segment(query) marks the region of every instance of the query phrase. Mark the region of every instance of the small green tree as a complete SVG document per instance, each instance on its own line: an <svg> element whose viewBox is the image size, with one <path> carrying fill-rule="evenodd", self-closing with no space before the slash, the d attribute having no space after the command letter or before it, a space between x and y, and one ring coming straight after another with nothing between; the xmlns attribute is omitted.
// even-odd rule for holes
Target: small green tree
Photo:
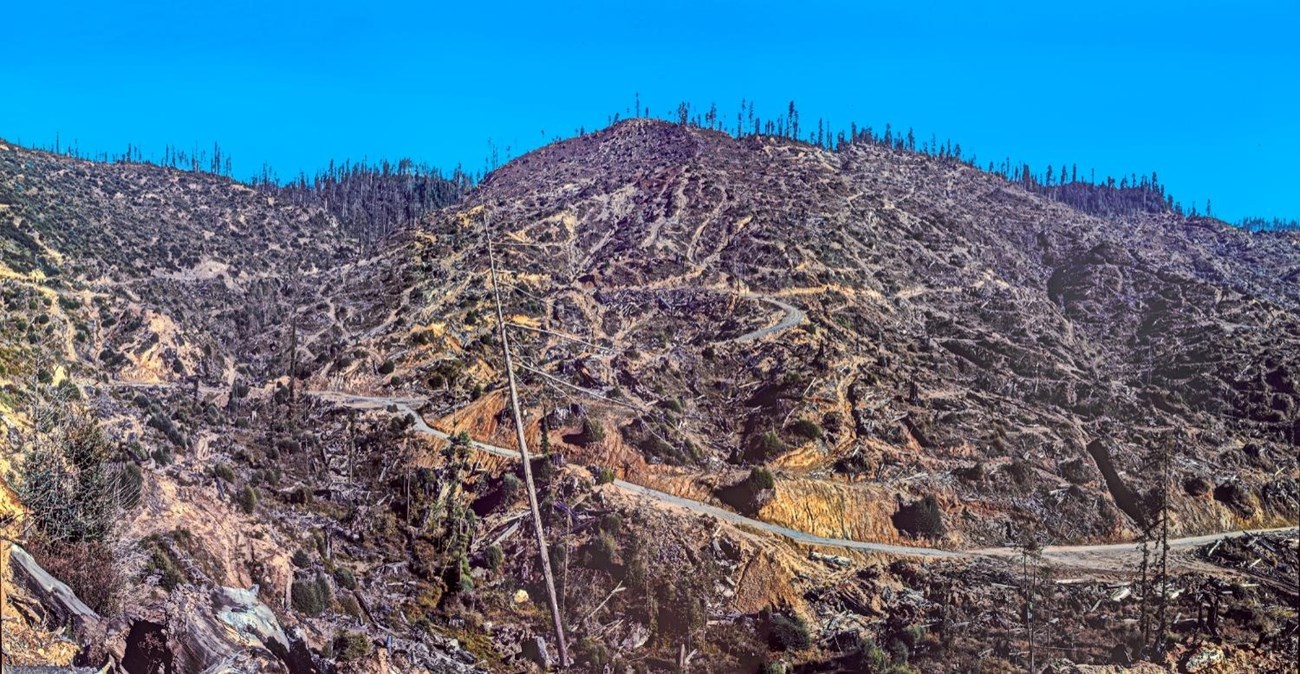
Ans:
<svg viewBox="0 0 1300 674"><path fill-rule="evenodd" d="M372 642L366 635L346 630L339 633L334 640L334 651L336 659L342 662L350 662L362 659L370 654L372 649Z"/></svg>
<svg viewBox="0 0 1300 674"><path fill-rule="evenodd" d="M257 492L251 485L247 485L239 492L238 499L238 504L241 510L246 514L251 514L255 511L258 500Z"/></svg>
<svg viewBox="0 0 1300 674"><path fill-rule="evenodd" d="M291 603L294 609L308 616L318 616L328 608L332 597L328 581L324 576L318 575L309 579L297 579L293 581L290 592L291 596Z"/></svg>

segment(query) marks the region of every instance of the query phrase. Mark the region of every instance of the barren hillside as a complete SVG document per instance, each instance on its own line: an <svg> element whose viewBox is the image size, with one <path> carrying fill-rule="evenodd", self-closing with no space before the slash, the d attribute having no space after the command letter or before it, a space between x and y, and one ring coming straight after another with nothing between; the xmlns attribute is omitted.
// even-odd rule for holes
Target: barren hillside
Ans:
<svg viewBox="0 0 1300 674"><path fill-rule="evenodd" d="M125 671L462 672L560 669L503 381L487 243L491 241L522 384L526 430L573 671L1021 671L1042 647L1062 673L1144 661L1236 671L1288 671L1297 650L1293 532L1232 538L1232 529L1294 525L1300 510L1296 448L1300 425L1300 236L1251 232L1167 213L1097 218L962 164L859 142L834 152L779 137L736 138L691 126L635 119L539 149L500 167L461 200L393 234L343 217L406 212L381 182L335 199L302 185L272 194L219 177L139 164L92 163L0 143L0 578L4 665L82 664ZM1170 449L1170 536L1212 535L1175 541L1160 583L1132 541L1158 510L1161 448ZM460 192L423 177L412 189L423 209ZM1161 638L1148 633L1157 602L1173 616Z"/></svg>
<svg viewBox="0 0 1300 674"><path fill-rule="evenodd" d="M1152 449L1173 444L1179 532L1293 522L1298 512L1295 443L1300 431L1296 354L1300 352L1300 239L1293 233L1252 234L1213 220L1158 214L1101 220L964 165L862 143L834 153L784 139L729 135L638 119L530 153L493 173L469 198L403 239L388 262L415 281L405 318L370 343L396 365L387 387L426 395L442 415L498 383L486 271L486 238L496 238L507 298L529 369L531 402L583 459L687 493L720 497L755 464L777 471L776 498L761 507L763 517L820 533L886 540L909 536L888 521L896 502L937 498L951 543L1004 544L1007 529L1040 522L1059 541L1109 540L1134 535L1144 493L1153 486L1147 465ZM583 417L606 429L604 443L582 441ZM472 405L470 414L497 414L500 405Z"/></svg>

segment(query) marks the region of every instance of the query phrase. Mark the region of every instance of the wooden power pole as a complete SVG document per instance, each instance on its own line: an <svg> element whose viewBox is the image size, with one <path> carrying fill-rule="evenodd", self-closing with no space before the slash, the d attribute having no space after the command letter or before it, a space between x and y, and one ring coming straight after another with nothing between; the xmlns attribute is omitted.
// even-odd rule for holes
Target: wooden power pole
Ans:
<svg viewBox="0 0 1300 674"><path fill-rule="evenodd" d="M492 284L502 349L504 353L506 374L518 445L521 456L525 481L539 552L541 565L548 594L548 600L552 616L560 667L567 667L569 663L564 630L540 511L532 474L530 461L519 403L511 353L497 279L494 253L490 237L488 243Z"/></svg>

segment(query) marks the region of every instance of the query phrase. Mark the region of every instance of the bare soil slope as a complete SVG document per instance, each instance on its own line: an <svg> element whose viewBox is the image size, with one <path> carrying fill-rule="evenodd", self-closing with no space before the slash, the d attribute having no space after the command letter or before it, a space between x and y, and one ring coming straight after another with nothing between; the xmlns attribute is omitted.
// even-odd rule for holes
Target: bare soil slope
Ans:
<svg viewBox="0 0 1300 674"><path fill-rule="evenodd" d="M498 381L486 273L486 238L496 238L508 301L532 380L531 399L541 414L564 408L554 422L573 428L589 415L650 464L684 464L712 489L742 478L749 463L778 470L777 499L765 507L770 518L817 533L882 538L912 534L856 517L933 496L954 543L1002 543L1008 526L1042 521L1059 541L1104 540L1131 534L1152 476L1145 459L1154 447L1174 443L1179 533L1293 522L1298 512L1295 445L1300 429L1297 371L1300 366L1300 238L1293 233L1251 234L1218 221L1159 214L1101 220L964 165L860 143L835 153L783 139L745 138L647 120L634 120L527 154L490 175L468 198L401 242L384 264L416 284L403 290L401 318L368 343L395 366L363 385L422 393L448 413ZM598 455L574 433L570 451Z"/></svg>

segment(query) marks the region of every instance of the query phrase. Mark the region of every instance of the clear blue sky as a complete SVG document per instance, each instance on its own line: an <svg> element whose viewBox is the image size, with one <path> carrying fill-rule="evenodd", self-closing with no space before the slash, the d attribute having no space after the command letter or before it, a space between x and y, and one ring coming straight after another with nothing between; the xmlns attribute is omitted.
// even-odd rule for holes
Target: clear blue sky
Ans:
<svg viewBox="0 0 1300 674"><path fill-rule="evenodd" d="M553 136L603 125L609 115L631 107L634 91L658 114L684 99L705 107L714 100L730 120L743 97L758 101L758 113L773 117L793 98L806 126L815 120L915 128L919 139L950 137L981 158L1096 167L1098 175L1156 171L1184 205L1213 198L1215 213L1230 219L1251 215L1300 217L1300 8L1295 0L1268 2L889 2L576 2L550 8L534 2L470 2L442 8L431 2L260 1L72 2L9 2L0 31L0 137L41 145L76 140L83 150L120 152L129 141L157 154L167 142L183 147L219 141L234 159L235 175L248 178L268 161L283 177L317 169L332 159L411 157L441 166L482 169L490 139L518 154Z"/></svg>

